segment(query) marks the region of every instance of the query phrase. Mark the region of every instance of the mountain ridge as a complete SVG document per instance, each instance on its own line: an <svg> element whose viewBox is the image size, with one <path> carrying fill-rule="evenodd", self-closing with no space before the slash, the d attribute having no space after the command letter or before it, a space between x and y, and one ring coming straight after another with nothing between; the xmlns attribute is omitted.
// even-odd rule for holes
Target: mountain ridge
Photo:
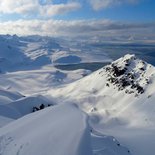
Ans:
<svg viewBox="0 0 155 155"><path fill-rule="evenodd" d="M52 90L52 89L48 91L47 96L52 95L56 97L59 103L72 102L77 103L78 106L88 113L93 113L100 112L104 115L109 117L111 113L116 115L120 115L120 111L124 110L123 114L127 109L124 107L129 107L133 108L136 104L135 102L139 103L141 99L146 99L143 101L148 102L153 98L155 98L155 92L153 88L155 84L155 68L151 65L141 60L136 58L135 55L125 55L125 56L113 62L109 65L104 67L93 73L83 78L68 85L60 86L62 87ZM128 121L132 123L132 120ZM139 105L140 107L143 105Z"/></svg>
<svg viewBox="0 0 155 155"><path fill-rule="evenodd" d="M62 104L67 103L75 103L81 109L86 112L89 116L89 123L92 129L100 133L108 135L114 135L119 141L128 146L131 151L134 155L154 155L155 150L154 149L155 141L154 137L155 125L155 106L154 102L155 98L155 67L137 58L133 55L127 55L119 59L89 75L70 84L62 86L56 89L52 89L47 92L47 97L51 96L55 97L57 102ZM108 79L112 76L112 80ZM121 80L125 78L125 81ZM108 68L106 72L107 66Z"/></svg>

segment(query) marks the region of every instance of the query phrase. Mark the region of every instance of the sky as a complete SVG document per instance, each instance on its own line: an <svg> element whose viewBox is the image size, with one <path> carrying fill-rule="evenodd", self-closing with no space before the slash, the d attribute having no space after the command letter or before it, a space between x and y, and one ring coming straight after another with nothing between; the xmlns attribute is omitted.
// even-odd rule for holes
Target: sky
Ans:
<svg viewBox="0 0 155 155"><path fill-rule="evenodd" d="M0 34L34 35L36 34L40 35L57 36L80 37L78 38L87 37L91 37L99 39L112 39L124 38L133 39L137 38L148 39L155 39L155 0L16 0L0 0Z"/></svg>

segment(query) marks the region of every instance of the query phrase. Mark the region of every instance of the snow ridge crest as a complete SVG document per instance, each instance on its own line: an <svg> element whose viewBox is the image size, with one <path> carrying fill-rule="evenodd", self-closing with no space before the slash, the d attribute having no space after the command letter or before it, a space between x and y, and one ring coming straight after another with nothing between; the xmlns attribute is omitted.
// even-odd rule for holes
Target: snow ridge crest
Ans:
<svg viewBox="0 0 155 155"><path fill-rule="evenodd" d="M147 86L147 85L151 83L151 77L153 76L153 72L155 72L155 71L154 67L139 59L134 55L133 55L128 54L113 62L109 65L105 67L104 68L104 69L106 73L106 86L109 87L112 85L118 89L118 91L125 91L125 93L130 94L134 93L135 95L136 96L137 96L144 93ZM101 75L101 72L100 73Z"/></svg>

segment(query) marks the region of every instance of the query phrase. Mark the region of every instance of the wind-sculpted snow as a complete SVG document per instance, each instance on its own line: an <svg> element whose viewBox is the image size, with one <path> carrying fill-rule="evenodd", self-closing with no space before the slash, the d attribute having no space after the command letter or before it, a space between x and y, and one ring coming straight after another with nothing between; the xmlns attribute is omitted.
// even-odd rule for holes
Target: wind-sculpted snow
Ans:
<svg viewBox="0 0 155 155"><path fill-rule="evenodd" d="M61 105L48 108L38 112L28 115L0 129L0 151L1 155L25 155L29 154L46 155L80 155L104 155L108 153L108 155L130 155L130 151L119 143L114 137L102 135L99 133L90 129L88 123L88 119L87 115L82 112L78 107L72 104L64 104L66 105Z"/></svg>
<svg viewBox="0 0 155 155"><path fill-rule="evenodd" d="M0 88L0 97L5 97L13 101L14 100L15 100L19 99L23 97L23 95L17 92L3 89L4 88ZM0 104L2 104L1 102Z"/></svg>
<svg viewBox="0 0 155 155"><path fill-rule="evenodd" d="M102 134L95 131L93 131L91 135L92 147L93 151L93 155L131 155L131 154L130 150L129 150L120 144L114 137L110 136L102 135Z"/></svg>
<svg viewBox="0 0 155 155"><path fill-rule="evenodd" d="M22 118L12 123L5 127L0 129L0 151L1 155L34 155L32 154L41 155L52 155L50 154L57 155L92 155L90 136L89 132L89 128L87 124L87 119L86 115L81 112L78 108L73 105L63 105L61 106L57 106L40 111Z"/></svg>

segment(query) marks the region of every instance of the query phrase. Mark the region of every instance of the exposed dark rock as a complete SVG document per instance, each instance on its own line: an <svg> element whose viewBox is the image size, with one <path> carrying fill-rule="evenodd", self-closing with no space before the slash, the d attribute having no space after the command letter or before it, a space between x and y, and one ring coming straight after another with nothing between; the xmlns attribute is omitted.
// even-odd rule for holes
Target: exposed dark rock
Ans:
<svg viewBox="0 0 155 155"><path fill-rule="evenodd" d="M139 69L142 71L146 70L142 67L142 68Z"/></svg>
<svg viewBox="0 0 155 155"><path fill-rule="evenodd" d="M113 70L113 75L116 77L118 77L122 75L126 72L126 68L122 69L118 68L117 66L113 66L112 72Z"/></svg>
<svg viewBox="0 0 155 155"><path fill-rule="evenodd" d="M137 86L137 90L139 94L140 92L140 94L144 93L144 91L143 87L142 87L138 85Z"/></svg>
<svg viewBox="0 0 155 155"><path fill-rule="evenodd" d="M45 105L43 104L40 105L40 110L45 108Z"/></svg>
<svg viewBox="0 0 155 155"><path fill-rule="evenodd" d="M106 83L106 86L109 87L109 85L110 84Z"/></svg>
<svg viewBox="0 0 155 155"><path fill-rule="evenodd" d="M140 87L139 81L140 81L145 77L143 77L145 73L145 66L144 66L138 69L142 72L138 72L138 75L131 67L127 67L131 65L132 61L136 60L136 58L134 57L129 58L131 59L127 59L122 62L125 64L119 65L115 62L105 68L105 70L107 73L107 80L109 83L107 83L106 82L106 86L111 86L108 84L110 83L114 85L116 85L116 89L117 87L119 91L121 90L125 90L125 93L130 94L135 93L140 94L144 93L144 89L141 85ZM149 79L145 78L146 84L149 84ZM140 62L144 65L145 65L145 62ZM138 77L140 76L141 78Z"/></svg>

